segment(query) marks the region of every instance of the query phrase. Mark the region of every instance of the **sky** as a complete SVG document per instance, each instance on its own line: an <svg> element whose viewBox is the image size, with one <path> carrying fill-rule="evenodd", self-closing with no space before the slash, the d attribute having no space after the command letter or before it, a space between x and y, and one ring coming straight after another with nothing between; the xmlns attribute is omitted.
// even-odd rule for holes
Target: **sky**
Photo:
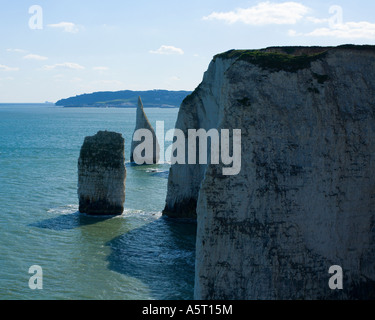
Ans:
<svg viewBox="0 0 375 320"><path fill-rule="evenodd" d="M166 89L171 90L193 90L198 86L214 55L232 49L257 49L272 46L311 45L330 46L344 44L375 44L375 1L330 1L314 0L294 1L178 0L140 0L136 1L120 0L32 0L0 0L0 103L24 103L55 102L60 99L85 93L101 91Z"/></svg>

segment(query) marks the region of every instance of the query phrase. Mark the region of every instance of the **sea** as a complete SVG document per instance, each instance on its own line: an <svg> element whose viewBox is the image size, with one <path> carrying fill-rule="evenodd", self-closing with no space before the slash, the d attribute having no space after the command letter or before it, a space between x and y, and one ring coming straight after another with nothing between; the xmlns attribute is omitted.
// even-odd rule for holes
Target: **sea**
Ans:
<svg viewBox="0 0 375 320"><path fill-rule="evenodd" d="M129 163L132 136L135 126L136 108L70 108L58 107L51 104L0 104L0 300L180 300L193 299L196 225L194 221L180 221L162 216L166 195L169 164L134 166ZM127 169L125 211L121 216L105 217L88 216L78 212L77 180L77 167L80 149L85 137L96 134L100 130L114 131L122 134L125 139L125 153ZM157 121L164 121L164 131L174 128L178 112L178 108L146 108L145 112L154 128ZM36 272L33 266L37 266L41 272Z"/></svg>

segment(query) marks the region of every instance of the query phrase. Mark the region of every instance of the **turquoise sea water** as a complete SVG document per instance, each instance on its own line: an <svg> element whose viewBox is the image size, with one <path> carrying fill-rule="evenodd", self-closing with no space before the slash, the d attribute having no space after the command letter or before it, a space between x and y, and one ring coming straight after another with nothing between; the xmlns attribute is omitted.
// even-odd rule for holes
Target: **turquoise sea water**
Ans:
<svg viewBox="0 0 375 320"><path fill-rule="evenodd" d="M17 105L0 103L0 299L193 299L195 231L197 226L193 223L181 223L161 216L165 201L169 165L139 166L127 166L125 211L122 216L109 218L89 217L78 212L77 183L77 163L80 148L85 136L92 135L101 130L117 131L125 137L126 157L128 162L132 135L135 125L135 109L61 108L45 104ZM177 117L178 109L149 108L145 110L152 125L157 121L165 121L165 130L173 128ZM31 276L28 272L31 265L39 265L43 271L43 290L30 290L28 283Z"/></svg>

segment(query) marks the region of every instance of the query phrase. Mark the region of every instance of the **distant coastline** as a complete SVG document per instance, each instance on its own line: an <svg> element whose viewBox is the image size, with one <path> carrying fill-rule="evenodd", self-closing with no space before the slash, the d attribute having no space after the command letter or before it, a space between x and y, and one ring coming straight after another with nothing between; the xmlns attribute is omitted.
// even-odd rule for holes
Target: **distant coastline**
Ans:
<svg viewBox="0 0 375 320"><path fill-rule="evenodd" d="M62 106L64 108L136 108L136 105L131 104L127 105L111 104L95 104L91 105L87 104L83 104L79 105L70 105ZM179 108L179 106L171 105L150 104L149 104L144 105L145 108ZM54 105L61 107L60 105Z"/></svg>
<svg viewBox="0 0 375 320"><path fill-rule="evenodd" d="M186 96L188 96L192 91L178 91L158 90L138 91L124 90L122 91L114 91L96 92L88 94L77 95L77 96L59 100L54 105L73 108L82 107L111 108L134 108L137 106L138 96L142 97L144 108L150 108L154 107L163 108L178 108Z"/></svg>

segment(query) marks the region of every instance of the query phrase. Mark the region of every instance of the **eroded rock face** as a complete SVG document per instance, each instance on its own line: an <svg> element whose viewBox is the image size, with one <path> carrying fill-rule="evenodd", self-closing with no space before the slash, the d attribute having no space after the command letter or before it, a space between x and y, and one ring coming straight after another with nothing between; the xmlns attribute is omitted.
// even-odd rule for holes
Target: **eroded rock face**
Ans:
<svg viewBox="0 0 375 320"><path fill-rule="evenodd" d="M218 128L218 123L220 122L223 115L220 108L222 96L221 92L224 80L223 75L226 69L230 66L233 61L229 59L224 61L223 59L217 64L211 64L204 76L202 83L196 88L194 92L185 98L180 107L175 127L183 131L185 136L188 137L188 129L204 129L207 131L213 128ZM173 164L170 169L168 183L168 188L165 207L163 211L163 215L176 218L196 218L196 203L198 198L200 186L206 169L206 165L196 164L183 165L181 164ZM186 154L186 159L185 163L188 163L188 154ZM187 138L185 144L188 145Z"/></svg>
<svg viewBox="0 0 375 320"><path fill-rule="evenodd" d="M103 131L99 131L96 135L85 138L84 142L81 148L80 155L78 162L78 183L79 211L83 213L94 215L121 215L124 209L126 172L124 152L124 139L121 134L113 132Z"/></svg>
<svg viewBox="0 0 375 320"><path fill-rule="evenodd" d="M140 129L146 129L150 134L149 138L152 139L145 142L145 138L139 141L135 141L133 133L133 139L131 145L131 152L130 161L139 164L155 164L159 162L160 156L160 148L155 132L148 119L144 111L142 100L138 96L138 104L136 114L136 125L134 133ZM152 151L149 156L143 151L138 150L144 150L145 148L136 148L140 145L145 146L145 143L148 143L146 149Z"/></svg>
<svg viewBox="0 0 375 320"><path fill-rule="evenodd" d="M261 51L232 51L216 56L211 63L199 87L182 103L176 126L184 131L190 128L242 129L242 166L239 175L222 176L222 165L173 165L170 171L166 208L165 212L177 217L188 216L182 205L185 200L197 199L197 237L195 299L375 299L375 46L342 46L334 48L271 48ZM327 284L331 275L327 272L333 264L343 268L343 290L331 290Z"/></svg>

